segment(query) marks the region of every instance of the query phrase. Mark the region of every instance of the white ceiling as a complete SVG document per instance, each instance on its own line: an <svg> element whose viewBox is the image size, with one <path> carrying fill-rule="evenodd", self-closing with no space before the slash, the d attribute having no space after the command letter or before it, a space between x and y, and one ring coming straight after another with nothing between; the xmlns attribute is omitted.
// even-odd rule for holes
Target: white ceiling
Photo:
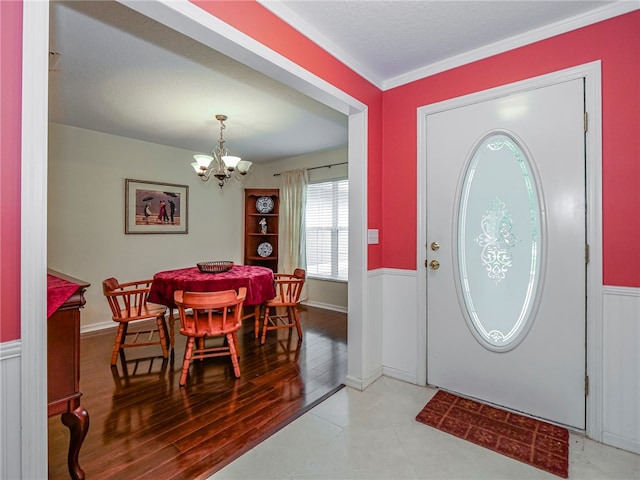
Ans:
<svg viewBox="0 0 640 480"><path fill-rule="evenodd" d="M556 0L399 0L375 1L366 0L328 1L302 0L258 0L266 7L349 65L370 81L384 89L426 76L422 72L459 56L466 58L470 53L493 46L499 49L499 43L520 35L540 31L540 38L547 38L551 27L559 26L562 32L568 20L576 22L589 19L587 15L611 6L612 1Z"/></svg>
<svg viewBox="0 0 640 480"><path fill-rule="evenodd" d="M51 9L50 50L61 54L49 75L49 119L54 122L203 153L211 152L220 134L216 114L225 114L229 117L224 135L226 145L234 154L256 163L344 145L347 141L347 117L237 62L118 3L95 1L73 3L54 2Z"/></svg>
<svg viewBox="0 0 640 480"><path fill-rule="evenodd" d="M50 66L49 118L54 122L203 153L211 150L219 135L219 125L214 117L219 113L229 115L224 137L231 152L257 164L304 153L339 147L347 143L347 120L344 115L116 2L108 1L54 1L51 8L50 51L59 53ZM543 34L545 26L555 33L569 25L585 24L617 14L610 2L554 0L550 1L429 1L272 1L262 4L382 89L392 87L469 59L504 47L505 39L518 36L526 41ZM622 11L638 8L638 1L623 2Z"/></svg>

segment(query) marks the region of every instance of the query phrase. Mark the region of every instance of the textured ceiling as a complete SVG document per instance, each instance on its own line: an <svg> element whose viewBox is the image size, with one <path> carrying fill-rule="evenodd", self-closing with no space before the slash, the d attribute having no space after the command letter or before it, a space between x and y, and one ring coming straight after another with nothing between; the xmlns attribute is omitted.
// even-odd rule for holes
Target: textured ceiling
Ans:
<svg viewBox="0 0 640 480"><path fill-rule="evenodd" d="M331 1L296 0L261 0L263 5L335 54L370 80L379 85L417 70L521 34L557 23L607 5L612 2L577 0L545 0L481 1L446 0L430 1L419 0L371 1L367 0Z"/></svg>
<svg viewBox="0 0 640 480"><path fill-rule="evenodd" d="M215 146L219 131L215 115L219 113L228 115L225 139L232 153L257 163L343 146L347 141L347 120L346 116L125 6L113 1L53 1L51 6L50 50L57 53L50 72L49 116L50 121L203 153L208 152ZM507 38L571 20L602 11L609 2L555 0L551 1L429 1L282 1L264 0L262 4L382 89L408 80L429 68L503 41ZM639 7L636 2L624 2L626 10Z"/></svg>

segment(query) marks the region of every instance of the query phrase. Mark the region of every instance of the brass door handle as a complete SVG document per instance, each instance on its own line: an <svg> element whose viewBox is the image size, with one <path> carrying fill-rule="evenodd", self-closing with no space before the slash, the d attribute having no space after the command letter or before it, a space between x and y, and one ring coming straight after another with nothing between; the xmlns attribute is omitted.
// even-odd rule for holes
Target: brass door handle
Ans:
<svg viewBox="0 0 640 480"><path fill-rule="evenodd" d="M433 260L429 263L429 267L434 270L437 270L440 266L439 262L437 260Z"/></svg>

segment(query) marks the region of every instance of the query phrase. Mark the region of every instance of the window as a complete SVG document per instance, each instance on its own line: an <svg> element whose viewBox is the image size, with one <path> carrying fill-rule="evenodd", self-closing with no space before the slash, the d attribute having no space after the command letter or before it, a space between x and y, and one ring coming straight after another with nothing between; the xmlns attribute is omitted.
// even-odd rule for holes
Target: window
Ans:
<svg viewBox="0 0 640 480"><path fill-rule="evenodd" d="M307 188L306 219L306 246L307 274L311 277L348 281L348 179L342 179L309 184Z"/></svg>

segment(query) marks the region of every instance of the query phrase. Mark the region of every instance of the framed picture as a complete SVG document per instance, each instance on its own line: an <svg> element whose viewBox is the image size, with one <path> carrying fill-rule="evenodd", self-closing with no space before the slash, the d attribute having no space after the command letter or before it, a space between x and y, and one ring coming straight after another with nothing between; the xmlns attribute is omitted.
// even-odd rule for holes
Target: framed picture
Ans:
<svg viewBox="0 0 640 480"><path fill-rule="evenodd" d="M165 233L184 234L188 233L188 186L139 180L125 179L125 234L142 234Z"/></svg>

